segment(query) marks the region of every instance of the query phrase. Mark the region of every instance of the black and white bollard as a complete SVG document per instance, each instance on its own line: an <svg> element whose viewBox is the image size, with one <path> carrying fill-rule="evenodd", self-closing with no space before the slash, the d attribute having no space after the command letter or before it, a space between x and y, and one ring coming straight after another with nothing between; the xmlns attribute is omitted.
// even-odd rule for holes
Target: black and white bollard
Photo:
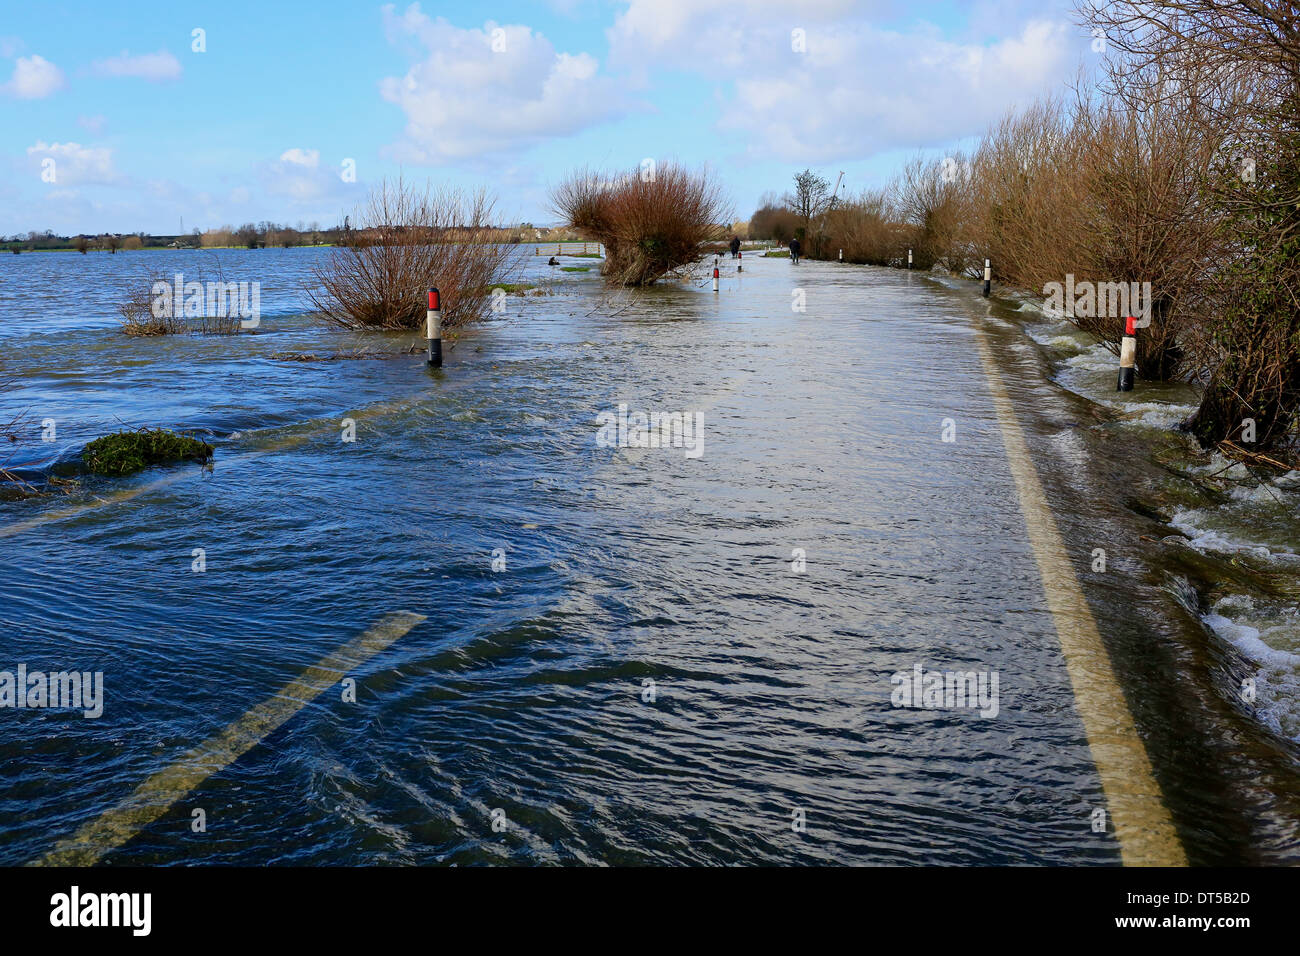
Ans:
<svg viewBox="0 0 1300 956"><path fill-rule="evenodd" d="M990 296L991 288L991 267L990 260L986 258L985 263L984 272L983 295L986 298Z"/></svg>
<svg viewBox="0 0 1300 956"><path fill-rule="evenodd" d="M717 264L718 260L715 256L715 264L713 270L713 293L719 293L719 269Z"/></svg>
<svg viewBox="0 0 1300 956"><path fill-rule="evenodd" d="M1135 376L1136 332L1136 319L1130 316L1126 318L1125 334L1122 338L1120 354L1120 366L1117 391L1128 392L1133 390Z"/></svg>
<svg viewBox="0 0 1300 956"><path fill-rule="evenodd" d="M913 267L913 250L909 248L908 253L907 264L907 268L910 269Z"/></svg>
<svg viewBox="0 0 1300 956"><path fill-rule="evenodd" d="M838 258L839 262L843 263L843 253L842 249L839 249Z"/></svg>
<svg viewBox="0 0 1300 956"><path fill-rule="evenodd" d="M439 369L442 365L442 342L440 296L437 287L431 287L428 292L427 328L428 348L428 365Z"/></svg>

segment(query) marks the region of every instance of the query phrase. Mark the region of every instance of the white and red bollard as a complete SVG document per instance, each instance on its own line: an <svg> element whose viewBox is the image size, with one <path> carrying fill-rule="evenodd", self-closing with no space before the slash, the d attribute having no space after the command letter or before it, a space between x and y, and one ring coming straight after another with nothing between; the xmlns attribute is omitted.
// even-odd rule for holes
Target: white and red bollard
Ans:
<svg viewBox="0 0 1300 956"><path fill-rule="evenodd" d="M907 268L910 269L913 267L913 250L909 248L908 253L907 264Z"/></svg>
<svg viewBox="0 0 1300 956"><path fill-rule="evenodd" d="M1119 377L1116 391L1127 392L1133 390L1135 377L1136 334L1136 318L1129 315L1126 319L1125 333L1121 340Z"/></svg>
<svg viewBox="0 0 1300 956"><path fill-rule="evenodd" d="M437 287L431 287L428 291L428 307L426 319L428 344L428 359L427 364L431 367L438 368L442 366L442 317L440 305L440 295Z"/></svg>
<svg viewBox="0 0 1300 956"><path fill-rule="evenodd" d="M737 272L743 272L743 251L738 251L737 255L738 261L738 265Z"/></svg>
<svg viewBox="0 0 1300 956"><path fill-rule="evenodd" d="M715 258L715 264L713 270L713 293L719 293L719 269L717 263L718 261L716 256Z"/></svg>

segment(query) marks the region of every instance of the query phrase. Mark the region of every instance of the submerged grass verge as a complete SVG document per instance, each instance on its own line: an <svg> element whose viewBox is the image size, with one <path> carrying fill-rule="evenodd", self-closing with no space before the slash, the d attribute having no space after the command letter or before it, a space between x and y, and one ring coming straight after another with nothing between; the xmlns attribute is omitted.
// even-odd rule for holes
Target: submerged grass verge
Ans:
<svg viewBox="0 0 1300 956"><path fill-rule="evenodd" d="M87 444L83 450L83 459L86 469L91 473L117 477L128 476L151 466L186 461L206 462L213 457L213 447L201 440L163 428L153 429L144 428L136 431L123 431L104 436Z"/></svg>

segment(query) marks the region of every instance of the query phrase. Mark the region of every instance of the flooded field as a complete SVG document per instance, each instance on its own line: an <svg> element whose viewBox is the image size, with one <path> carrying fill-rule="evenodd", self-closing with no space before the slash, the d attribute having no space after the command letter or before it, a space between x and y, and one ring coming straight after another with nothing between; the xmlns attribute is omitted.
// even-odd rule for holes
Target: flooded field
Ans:
<svg viewBox="0 0 1300 956"><path fill-rule="evenodd" d="M1262 482L1198 451L1173 428L1193 397L1140 384L1128 402L1114 395L1115 357L1025 304L979 299L969 284L891 270L745 256L743 275L726 259L718 295L703 281L665 284L635 296L605 292L594 259L564 257L568 273L522 247L519 274L547 294L508 296L505 313L457 341L440 373L425 368L418 335L356 336L306 316L302 289L318 249L0 257L0 417L26 412L30 437L0 459L44 491L0 500L0 669L104 672L103 715L8 709L0 720L0 863L60 859L117 864L298 863L1118 864L1122 846L1095 813L1107 805L1048 605L980 348L990 351L1187 858L1195 864L1300 861L1299 475ZM261 326L239 336L128 338L117 331L116 302L150 267L187 272L217 254L226 279L261 281ZM190 430L215 445L215 462L49 487L48 476L72 476L84 443L124 426ZM895 677L922 668L996 675L996 712L894 706ZM627 410L700 415L701 449L604 447L598 415ZM283 690L367 633L337 667L347 678L285 705Z"/></svg>

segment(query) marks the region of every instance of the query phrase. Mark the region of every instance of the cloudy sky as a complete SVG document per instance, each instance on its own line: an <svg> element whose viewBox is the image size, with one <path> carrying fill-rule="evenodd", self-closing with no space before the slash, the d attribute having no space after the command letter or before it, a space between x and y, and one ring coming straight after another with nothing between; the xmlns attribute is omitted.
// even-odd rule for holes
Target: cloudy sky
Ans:
<svg viewBox="0 0 1300 956"><path fill-rule="evenodd" d="M629 170L648 158L710 164L720 173L738 216L747 217L764 191L784 189L795 171L809 165L832 179L842 169L849 193L878 184L918 149L940 156L962 146L1006 110L1062 86L1093 59L1091 38L1070 20L1071 0L859 0L659 0L382 4L335 0L296 4L233 0L213 6L54 2L6 5L0 40L0 232L174 232L258 220L335 224L385 175L493 188L502 221L549 222L547 188L575 167Z"/></svg>

